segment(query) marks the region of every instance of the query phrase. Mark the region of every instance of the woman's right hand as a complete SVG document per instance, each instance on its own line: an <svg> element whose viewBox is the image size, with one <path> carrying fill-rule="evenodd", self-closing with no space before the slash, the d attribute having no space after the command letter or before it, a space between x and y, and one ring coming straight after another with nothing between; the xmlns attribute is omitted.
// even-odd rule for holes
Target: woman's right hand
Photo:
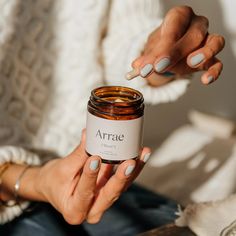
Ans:
<svg viewBox="0 0 236 236"><path fill-rule="evenodd" d="M66 158L53 160L49 162L39 170L39 172L36 178L35 189L44 201L47 201L53 205L64 217L67 222L71 224L81 224L85 219L90 223L97 223L100 219L105 211L118 199L120 195L135 178L140 172L146 159L150 152L150 148L143 148L140 159L136 161L134 160L128 160L119 165L115 173L113 173L113 165L101 164L101 159L97 156L88 157L85 151L85 131L83 131L82 140L79 146L68 156Z"/></svg>

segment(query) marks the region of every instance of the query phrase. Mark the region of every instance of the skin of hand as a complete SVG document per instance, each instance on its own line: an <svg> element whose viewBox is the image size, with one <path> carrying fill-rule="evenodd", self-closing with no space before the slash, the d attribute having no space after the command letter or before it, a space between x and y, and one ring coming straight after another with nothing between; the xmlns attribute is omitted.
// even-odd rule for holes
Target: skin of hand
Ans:
<svg viewBox="0 0 236 236"><path fill-rule="evenodd" d="M139 72L142 77L146 78L151 85L155 86L159 86L168 82L178 77L178 76L190 74L199 71L206 71L202 74L201 79L202 83L207 85L218 79L223 67L222 62L215 56L224 48L225 40L221 35L213 34L209 34L208 31L209 23L207 17L196 15L190 7L186 6L179 6L171 9L167 14L160 27L150 34L144 49L143 54L132 63L132 67ZM174 74L174 76L170 76L168 77L162 76L163 73Z"/></svg>
<svg viewBox="0 0 236 236"><path fill-rule="evenodd" d="M113 174L113 165L103 164L102 165L100 157L96 156L88 157L85 151L85 142L86 136L84 130L83 132L81 143L69 156L63 159L49 162L40 172L36 184L38 187L38 191L58 210L62 213L66 221L71 224L81 224L85 219L90 223L97 223L100 219L105 211L118 199L121 194L140 172L144 165L143 158L146 153L150 153L150 148L143 148L140 160L128 160L121 163ZM134 170L132 172L128 171L132 169Z"/></svg>
<svg viewBox="0 0 236 236"><path fill-rule="evenodd" d="M60 159L55 159L50 161L41 167L29 168L21 180L21 185L19 191L19 196L26 199L48 202L58 210L69 224L80 224L86 220L90 223L98 223L103 214L119 197L127 188L139 174L143 167L146 161L146 157L151 153L150 149L146 147L141 150L139 159L135 160L127 160L118 165L115 171L112 164L103 164L100 157L96 156L88 156L85 150L86 135L84 129L82 136L81 143L71 154L64 158ZM7 200L12 198L12 187L24 167L20 165L12 165L3 176L3 189L7 190L1 196L1 200Z"/></svg>

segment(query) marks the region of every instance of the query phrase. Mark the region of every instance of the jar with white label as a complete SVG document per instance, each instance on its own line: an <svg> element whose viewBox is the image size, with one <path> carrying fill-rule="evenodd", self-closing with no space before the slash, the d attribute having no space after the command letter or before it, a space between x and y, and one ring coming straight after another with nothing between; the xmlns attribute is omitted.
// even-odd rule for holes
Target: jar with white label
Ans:
<svg viewBox="0 0 236 236"><path fill-rule="evenodd" d="M118 86L105 86L92 90L88 106L86 132L86 150L89 155L97 155L101 157L103 162L107 163L116 164L129 159L134 159L138 157L142 144L143 128L144 100L142 94L138 91L131 88Z"/></svg>

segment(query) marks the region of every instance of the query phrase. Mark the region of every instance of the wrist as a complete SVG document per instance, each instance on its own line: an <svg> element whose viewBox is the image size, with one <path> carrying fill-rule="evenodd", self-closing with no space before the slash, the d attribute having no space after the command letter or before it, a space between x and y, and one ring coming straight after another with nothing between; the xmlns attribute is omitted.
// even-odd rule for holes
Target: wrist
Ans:
<svg viewBox="0 0 236 236"><path fill-rule="evenodd" d="M40 175L41 169L44 167L30 167L25 174L21 180L21 184L20 186L19 193L18 193L20 197L35 201L42 201L46 202L47 201L43 194L42 195L42 191L40 191L39 186L41 186L41 184L39 184L40 180Z"/></svg>
<svg viewBox="0 0 236 236"><path fill-rule="evenodd" d="M20 198L37 201L43 201L45 200L41 194L36 190L36 183L38 178L38 174L40 170L41 167L29 167L22 177L19 182L19 189L18 193L17 193ZM4 174L2 177L1 194L1 199L5 201L11 200L15 198L14 193L14 189L16 182L19 178L22 172L27 167L24 165L11 164L8 169Z"/></svg>
<svg viewBox="0 0 236 236"><path fill-rule="evenodd" d="M53 188L52 184L53 182L53 178L51 175L54 164L57 163L58 160L56 158L55 160L51 160L47 162L47 163L36 170L35 169L35 173L33 173L35 176L35 180L33 184L34 186L35 191L40 199L38 200L48 202L50 201L50 195L51 191Z"/></svg>

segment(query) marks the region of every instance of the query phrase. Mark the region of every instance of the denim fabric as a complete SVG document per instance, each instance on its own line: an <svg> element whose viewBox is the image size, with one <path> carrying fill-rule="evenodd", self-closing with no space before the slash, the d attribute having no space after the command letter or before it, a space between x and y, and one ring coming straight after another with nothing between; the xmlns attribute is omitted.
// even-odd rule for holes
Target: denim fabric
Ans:
<svg viewBox="0 0 236 236"><path fill-rule="evenodd" d="M77 234L74 233L72 228L64 221L62 216L57 212L53 208L51 205L44 203L38 203L32 212L26 212L18 218L7 224L0 226L0 236L72 236L76 235L76 236L80 235L87 236L82 227L80 226L75 227Z"/></svg>
<svg viewBox="0 0 236 236"><path fill-rule="evenodd" d="M40 203L32 212L26 212L18 218L11 222L0 227L0 235L3 236L76 236L80 235L85 236L111 236L131 236L171 222L175 219L176 203L173 201L162 196L155 194L136 185L132 185L120 198L104 215L102 219L98 224L92 225L85 223L81 226L70 226L63 220L62 216L55 211L49 204Z"/></svg>

